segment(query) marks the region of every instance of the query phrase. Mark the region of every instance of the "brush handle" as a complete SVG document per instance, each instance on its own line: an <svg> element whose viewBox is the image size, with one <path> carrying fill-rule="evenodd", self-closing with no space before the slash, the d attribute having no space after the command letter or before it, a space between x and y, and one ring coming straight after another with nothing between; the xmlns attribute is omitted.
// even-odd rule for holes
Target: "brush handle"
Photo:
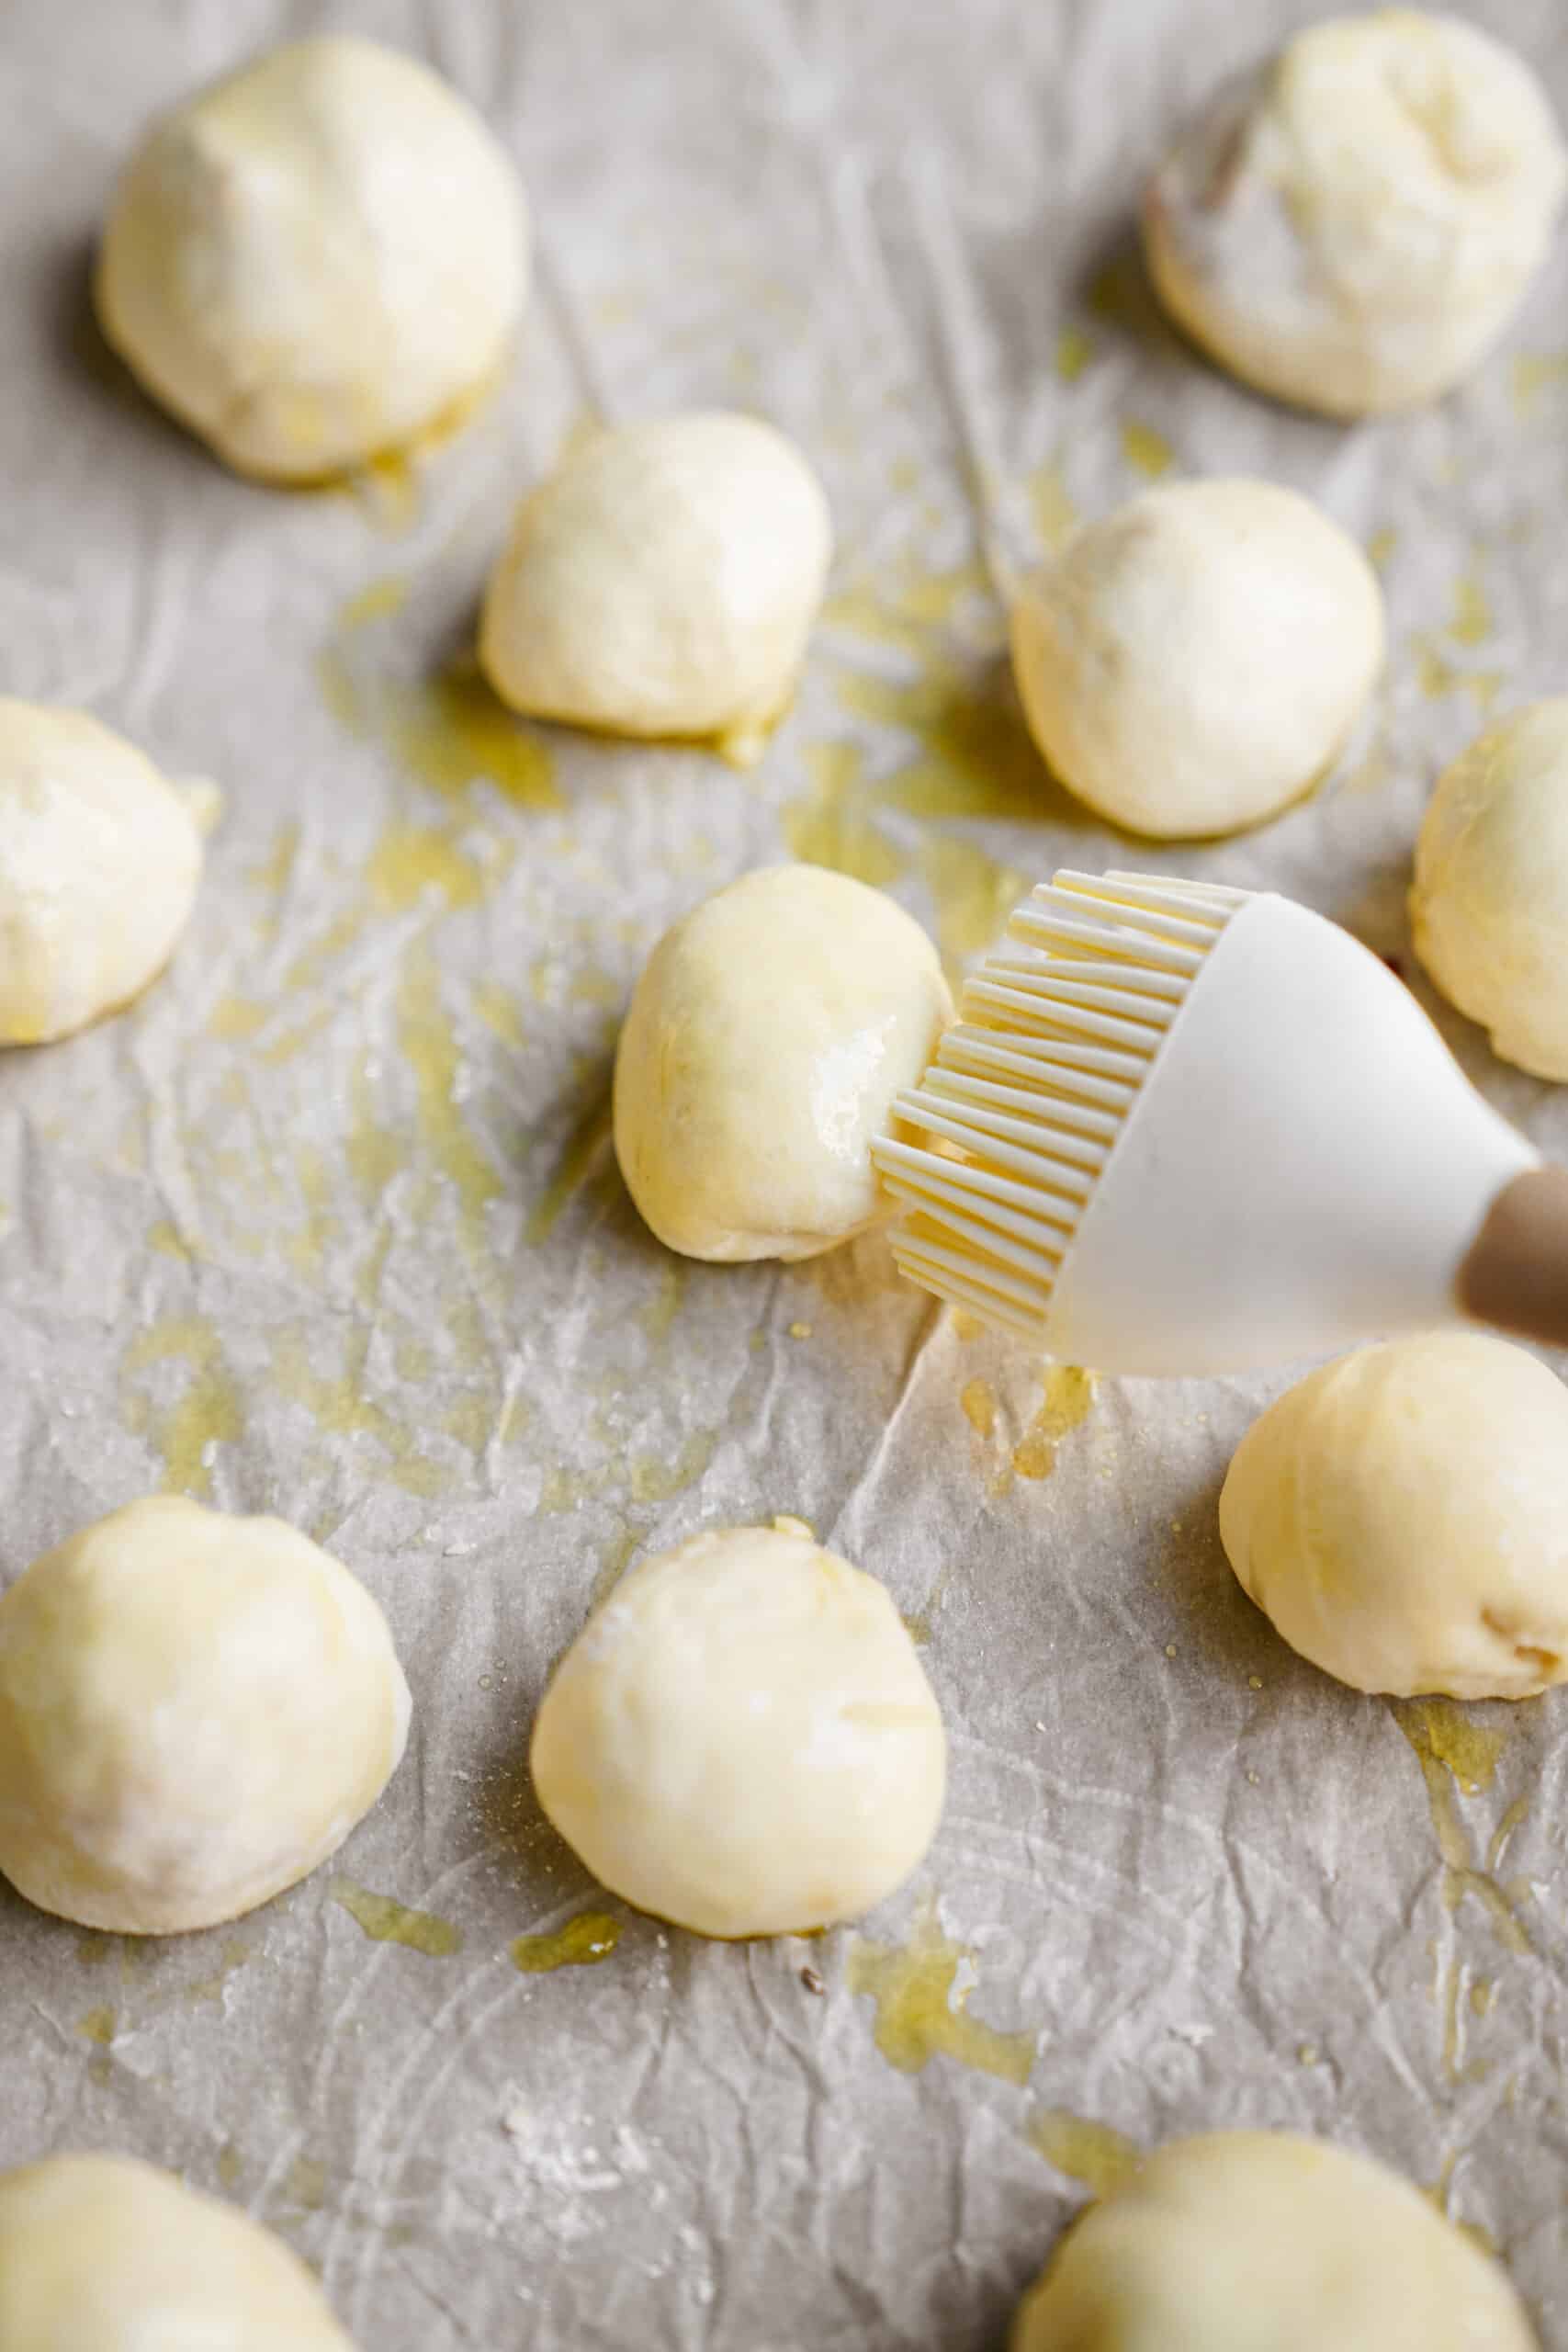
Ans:
<svg viewBox="0 0 1568 2352"><path fill-rule="evenodd" d="M1515 1177L1495 1198L1480 1232L1461 1263L1454 1283L1457 1301L1464 1315L1514 1334L1556 1347L1568 1348L1568 1170L1546 1165Z"/></svg>

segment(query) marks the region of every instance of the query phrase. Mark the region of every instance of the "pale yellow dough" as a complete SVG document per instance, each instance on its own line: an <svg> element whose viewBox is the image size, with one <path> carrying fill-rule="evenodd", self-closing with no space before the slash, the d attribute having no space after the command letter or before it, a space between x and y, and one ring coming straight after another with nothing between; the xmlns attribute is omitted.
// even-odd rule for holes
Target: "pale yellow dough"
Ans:
<svg viewBox="0 0 1568 2352"><path fill-rule="evenodd" d="M1280 2132L1235 2131L1175 2142L1155 2153L1123 2186L1077 2221L1018 2311L1010 2352L1536 2352L1537 2339L1506 2273L1429 2206L1424 2195L1382 2165L1324 2143Z"/></svg>
<svg viewBox="0 0 1568 2352"><path fill-rule="evenodd" d="M1495 1052L1541 1079L1568 1081L1568 696L1535 703L1488 729L1440 777L1418 833L1410 908L1416 950L1437 986L1458 1008L1488 1029Z"/></svg>
<svg viewBox="0 0 1568 2352"><path fill-rule="evenodd" d="M638 1566L590 1620L556 1670L536 1720L530 1760L541 1804L556 1826L603 1883L640 1908L711 1937L733 1939L804 1931L857 1917L892 1893L919 1863L938 1828L945 1783L945 1738L938 1707L911 1641L886 1591L874 1579L783 1524L707 1533Z"/></svg>
<svg viewBox="0 0 1568 2352"><path fill-rule="evenodd" d="M1225 1552L1242 1586L1296 1651L1357 1690L1402 1695L1444 1692L1461 1699L1526 1698L1568 1678L1568 1390L1526 1351L1487 1335L1460 1331L1420 1335L1362 1349L1319 1369L1279 1398L1251 1428L1235 1454L1221 1495L1219 1525Z"/></svg>
<svg viewBox="0 0 1568 2352"><path fill-rule="evenodd" d="M688 1256L716 1261L807 1257L838 1245L887 1213L869 1155L897 1092L917 1085L953 1011L937 953L919 925L885 894L826 868L799 865L761 869L730 885L674 925L659 943L635 989L616 1054L614 1102L615 1142L623 1174L638 1210L661 1241Z"/></svg>
<svg viewBox="0 0 1568 2352"><path fill-rule="evenodd" d="M0 2174L0 2345L6 2352L354 2352L313 2278L286 2245L238 2211L186 2188L173 2176L130 2157L84 2154L55 2157Z"/></svg>
<svg viewBox="0 0 1568 2352"><path fill-rule="evenodd" d="M1011 615L1012 665L1033 737L1055 774L1082 801L1116 824L1161 839L1217 834L1259 822L1299 796L1332 763L1358 719L1385 658L1384 606L1375 573L1354 540L1304 497L1278 484L1243 478L1205 480L1154 488L1077 532L1056 559L1024 584Z"/></svg>
<svg viewBox="0 0 1568 2352"><path fill-rule="evenodd" d="M111 204L96 275L95 298L105 334L149 390L238 470L282 480L316 480L410 443L481 391L500 369L522 314L528 283L529 220L518 175L504 149L462 96L412 58L355 36L328 35L278 47L183 102L152 126L124 171Z"/></svg>
<svg viewBox="0 0 1568 2352"><path fill-rule="evenodd" d="M1393 8L1312 24L1269 62L1223 85L1153 177L1144 203L1144 236L1153 278L1170 313L1226 368L1271 395L1338 417L1398 409L1438 397L1470 372L1507 326L1549 250L1568 179L1568 159L1547 92L1530 66L1484 32L1456 16Z"/></svg>
<svg viewBox="0 0 1568 2352"><path fill-rule="evenodd" d="M276 1518L230 1518L177 1497L156 1497L127 1505L37 1561L0 1599L0 1872L39 1907L90 1927L132 1934L164 1934L207 1927L248 1911L301 1879L334 1850L377 1799L404 1751L411 1702L384 1618L367 1590L327 1553Z"/></svg>
<svg viewBox="0 0 1568 2352"><path fill-rule="evenodd" d="M498 695L522 712L637 737L728 737L752 752L792 694L826 580L832 545L825 493L798 449L773 427L746 415L719 412L680 414L598 432L572 450L524 500L486 591L479 659Z"/></svg>
<svg viewBox="0 0 1568 2352"><path fill-rule="evenodd" d="M0 697L0 1046L48 1042L64 1036L136 997L169 960L191 911L203 862L197 800L167 781L141 752L92 718L71 710Z"/></svg>

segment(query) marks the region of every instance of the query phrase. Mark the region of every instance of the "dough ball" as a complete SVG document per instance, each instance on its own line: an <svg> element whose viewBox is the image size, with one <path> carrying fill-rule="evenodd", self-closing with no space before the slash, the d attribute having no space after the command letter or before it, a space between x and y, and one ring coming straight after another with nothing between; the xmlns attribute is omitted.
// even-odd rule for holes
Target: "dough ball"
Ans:
<svg viewBox="0 0 1568 2352"><path fill-rule="evenodd" d="M308 2268L283 2243L238 2211L186 2188L171 2175L129 2157L71 2154L0 2173L0 2345L11 2352L354 2352Z"/></svg>
<svg viewBox="0 0 1568 2352"><path fill-rule="evenodd" d="M209 1927L247 1912L303 1878L337 1848L378 1798L404 1750L411 1700L383 1616L358 1580L307 1538L274 1518L229 1518L176 1497L157 1497L129 1504L38 1560L0 1600L0 1872L39 1908L93 1928L132 1934L164 1934Z"/></svg>
<svg viewBox="0 0 1568 2352"><path fill-rule="evenodd" d="M758 751L766 729L789 701L822 594L831 551L829 514L822 489L796 447L767 424L739 414L697 412L599 432L572 452L524 500L486 591L480 638L480 662L499 695L518 711L636 737L733 737L741 755Z"/></svg>
<svg viewBox="0 0 1568 2352"><path fill-rule="evenodd" d="M1336 760L1360 713L1385 657L1383 604L1374 571L1352 539L1304 498L1274 483L1235 478L1156 487L1077 533L1053 562L1025 584L1012 613L1012 662L1032 734L1053 770L1079 798L1116 825L1168 839L1228 832L1271 816L1306 790Z"/></svg>
<svg viewBox="0 0 1568 2352"><path fill-rule="evenodd" d="M1442 776L1427 808L1417 841L1410 909L1416 952L1436 984L1458 1009L1488 1028L1495 1053L1538 1077L1568 1081L1568 696L1532 705L1487 730Z"/></svg>
<svg viewBox="0 0 1568 2352"><path fill-rule="evenodd" d="M48 1042L65 1035L137 996L170 958L192 909L202 864L201 840L190 804L138 751L101 724L80 713L0 697L0 1046Z"/></svg>
<svg viewBox="0 0 1568 2352"><path fill-rule="evenodd" d="M1505 47L1457 17L1392 8L1312 25L1264 65L1224 84L1154 177L1144 199L1143 228L1151 275L1167 309L1212 356L1244 380L1282 400L1344 418L1406 407L1439 396L1468 373L1506 327L1548 251L1568 176L1568 161L1547 94L1532 70Z"/></svg>
<svg viewBox="0 0 1568 2352"><path fill-rule="evenodd" d="M936 951L919 925L885 894L826 868L795 864L751 872L700 905L661 938L635 988L616 1053L614 1097L615 1144L625 1181L642 1216L665 1245L691 1257L721 1261L810 1257L846 1240L887 1213L869 1154L897 1093L918 1083L953 1011Z"/></svg>
<svg viewBox="0 0 1568 2352"><path fill-rule="evenodd" d="M1442 1692L1462 1699L1531 1697L1568 1676L1568 1390L1532 1355L1493 1337L1462 1331L1424 1334L1359 1350L1321 1368L1287 1392L1253 1426L1234 1455L1220 1499L1220 1534L1238 1580L1292 1647L1342 1681L1362 1690L1400 1695Z"/></svg>
<svg viewBox="0 0 1568 2352"><path fill-rule="evenodd" d="M1145 2161L1129 2180L1074 2224L1017 2314L1010 2352L1536 2352L1536 2339L1506 2276L1402 2178L1369 2158L1290 2133L1235 2131L1174 2142Z"/></svg>
<svg viewBox="0 0 1568 2352"><path fill-rule="evenodd" d="M801 1932L860 1916L892 1893L921 1861L938 1828L945 1783L945 1736L935 1700L908 1634L881 1584L781 1524L706 1533L639 1565L591 1619L557 1668L536 1717L530 1758L544 1811L600 1881L637 1907L707 1936L731 1939Z"/></svg>
<svg viewBox="0 0 1568 2352"><path fill-rule="evenodd" d="M481 119L454 90L412 58L358 37L323 36L277 48L188 99L153 124L126 167L110 207L96 277L96 303L106 336L148 389L239 471L291 481L320 478L405 445L483 392L499 369L522 313L528 277L528 215L513 162Z"/></svg>

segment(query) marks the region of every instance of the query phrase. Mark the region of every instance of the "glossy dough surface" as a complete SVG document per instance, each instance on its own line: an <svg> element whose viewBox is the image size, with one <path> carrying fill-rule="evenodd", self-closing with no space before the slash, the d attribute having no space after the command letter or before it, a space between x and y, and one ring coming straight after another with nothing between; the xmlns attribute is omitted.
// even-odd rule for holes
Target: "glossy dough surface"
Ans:
<svg viewBox="0 0 1568 2352"><path fill-rule="evenodd" d="M199 831L186 801L140 752L95 719L74 711L0 697L0 1046L46 1042L64 1036L137 996L169 959L190 914L203 863Z"/></svg>
<svg viewBox="0 0 1568 2352"><path fill-rule="evenodd" d="M789 700L823 592L831 548L830 514L818 480L791 441L750 416L719 412L680 414L594 433L524 499L486 593L480 637L480 662L500 695L520 711L639 737L746 736L765 729Z"/></svg>
<svg viewBox="0 0 1568 2352"><path fill-rule="evenodd" d="M859 1916L893 1892L919 1863L938 1828L945 1782L945 1736L935 1700L908 1632L882 1585L795 1532L742 1527L700 1536L633 1569L583 1629L558 1668L536 1717L530 1760L541 1804L556 1826L602 1883L640 1908L711 1937L738 1938L796 1932Z"/></svg>
<svg viewBox="0 0 1568 2352"><path fill-rule="evenodd" d="M840 1244L886 1213L869 1153L897 1092L917 1084L953 1010L937 954L922 929L886 895L826 868L799 865L765 868L741 877L675 924L658 944L635 989L617 1049L614 1098L615 1142L623 1174L638 1209L660 1239L688 1256L718 1261L807 1257Z"/></svg>
<svg viewBox="0 0 1568 2352"><path fill-rule="evenodd" d="M1305 498L1279 485L1245 479L1214 479L1154 488L1077 532L1055 560L1024 584L1011 616L1013 666L1032 731L1047 763L1074 794L1115 824L1167 839L1222 833L1262 820L1299 796L1335 760L1359 715L1385 657L1382 596L1371 565L1349 537Z"/></svg>
<svg viewBox="0 0 1568 2352"><path fill-rule="evenodd" d="M1177 2142L1159 2150L1122 2187L1075 2223L1018 2312L1010 2352L1536 2352L1536 2338L1505 2273L1435 2211L1414 2187L1379 2164L1328 2144L1283 2133L1235 2131Z"/></svg>
<svg viewBox="0 0 1568 2352"><path fill-rule="evenodd" d="M151 127L127 165L111 203L97 270L95 298L105 334L149 390L238 470L290 481L319 478L407 444L486 387L502 362L522 313L528 279L528 220L520 181L509 157L480 118L454 89L413 59L359 37L318 36L274 50L179 105Z"/></svg>
<svg viewBox="0 0 1568 2352"><path fill-rule="evenodd" d="M1457 17L1393 8L1311 25L1266 64L1224 85L1151 180L1143 212L1145 246L1155 283L1171 314L1226 368L1275 397L1343 417L1399 408L1438 397L1467 374L1506 327L1549 250L1568 178L1562 139L1545 89L1530 67L1506 48Z"/></svg>
<svg viewBox="0 0 1568 2352"><path fill-rule="evenodd" d="M186 2188L171 2175L127 2156L60 2156L0 2174L0 2344L6 2352L353 2352L311 2274L286 2245L236 2210Z"/></svg>
<svg viewBox="0 0 1568 2352"><path fill-rule="evenodd" d="M0 1871L39 1907L91 1927L141 1935L184 1931L238 1917L297 1882L336 1849L378 1796L404 1750L411 1701L383 1615L367 1589L328 1554L277 1519L229 1517L167 1495L127 1505L35 1562L0 1600Z"/></svg>
<svg viewBox="0 0 1568 2352"><path fill-rule="evenodd" d="M1362 1349L1324 1366L1289 1390L1250 1428L1233 1458L1219 1503L1222 1543L1239 1581L1294 1649L1355 1689L1400 1695L1443 1692L1463 1699L1529 1697L1568 1677L1568 1390L1526 1351L1487 1335L1460 1331L1420 1335Z"/></svg>
<svg viewBox="0 0 1568 2352"><path fill-rule="evenodd" d="M1416 949L1432 979L1455 1006L1488 1029L1496 1054L1538 1077L1568 1081L1568 696L1531 705L1487 730L1444 773L1429 802L1417 840L1410 908Z"/></svg>

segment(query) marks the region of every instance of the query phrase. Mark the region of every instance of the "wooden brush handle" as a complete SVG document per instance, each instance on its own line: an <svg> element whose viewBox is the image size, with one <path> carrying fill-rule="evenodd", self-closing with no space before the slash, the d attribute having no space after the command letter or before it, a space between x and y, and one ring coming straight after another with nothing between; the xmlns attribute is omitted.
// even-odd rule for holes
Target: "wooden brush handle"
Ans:
<svg viewBox="0 0 1568 2352"><path fill-rule="evenodd" d="M1454 1286L1458 1305L1467 1316L1504 1330L1552 1346L1568 1348L1568 1169L1544 1166L1514 1178L1495 1199L1479 1234L1459 1269Z"/></svg>

